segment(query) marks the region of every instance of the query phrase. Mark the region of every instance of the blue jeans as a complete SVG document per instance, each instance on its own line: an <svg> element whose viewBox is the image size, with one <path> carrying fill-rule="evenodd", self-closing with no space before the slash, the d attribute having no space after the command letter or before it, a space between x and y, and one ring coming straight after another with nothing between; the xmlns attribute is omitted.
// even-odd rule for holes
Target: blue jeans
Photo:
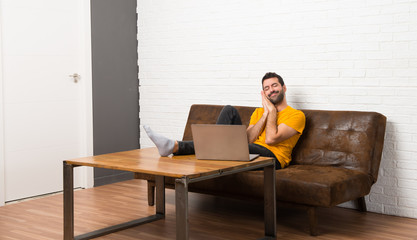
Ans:
<svg viewBox="0 0 417 240"><path fill-rule="evenodd" d="M222 110L219 115L216 124L231 125L242 125L242 121L237 109L230 105L226 105ZM257 144L252 143L248 145L250 154L258 154L261 156L274 158L276 162L276 169L281 169L281 165L278 160L276 156L268 149L262 146ZM188 155L195 154L193 141L178 141L178 151L173 155Z"/></svg>

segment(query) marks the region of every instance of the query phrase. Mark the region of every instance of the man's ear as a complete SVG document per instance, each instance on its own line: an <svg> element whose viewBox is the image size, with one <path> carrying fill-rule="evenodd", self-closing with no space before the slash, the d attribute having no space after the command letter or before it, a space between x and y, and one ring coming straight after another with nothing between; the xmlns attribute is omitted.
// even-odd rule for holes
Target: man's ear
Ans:
<svg viewBox="0 0 417 240"><path fill-rule="evenodd" d="M286 86L286 85L283 85L283 90L285 94L287 89Z"/></svg>

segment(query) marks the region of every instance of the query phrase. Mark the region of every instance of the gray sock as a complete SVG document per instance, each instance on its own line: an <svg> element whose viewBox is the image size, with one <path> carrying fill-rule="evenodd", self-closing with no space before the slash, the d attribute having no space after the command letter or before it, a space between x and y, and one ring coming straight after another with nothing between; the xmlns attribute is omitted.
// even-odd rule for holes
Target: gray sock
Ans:
<svg viewBox="0 0 417 240"><path fill-rule="evenodd" d="M175 141L168 138L152 131L149 126L144 125L143 127L145 130L150 139L152 140L158 149L159 152L161 156L165 157L173 153L174 145L175 145Z"/></svg>

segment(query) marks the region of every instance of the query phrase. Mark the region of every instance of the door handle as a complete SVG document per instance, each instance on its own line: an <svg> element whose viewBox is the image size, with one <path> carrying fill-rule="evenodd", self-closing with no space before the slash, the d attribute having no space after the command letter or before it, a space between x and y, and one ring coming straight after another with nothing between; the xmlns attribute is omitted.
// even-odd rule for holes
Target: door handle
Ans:
<svg viewBox="0 0 417 240"><path fill-rule="evenodd" d="M77 74L79 73L75 73L73 74L68 76L71 77L74 79L74 83L76 83L81 79L81 75Z"/></svg>

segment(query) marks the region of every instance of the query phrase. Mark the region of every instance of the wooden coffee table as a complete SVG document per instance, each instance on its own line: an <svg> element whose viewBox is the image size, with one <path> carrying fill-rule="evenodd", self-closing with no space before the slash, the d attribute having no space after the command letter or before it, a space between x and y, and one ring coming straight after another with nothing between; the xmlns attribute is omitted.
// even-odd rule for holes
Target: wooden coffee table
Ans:
<svg viewBox="0 0 417 240"><path fill-rule="evenodd" d="M265 234L264 239L275 239L276 235L276 213L275 178L275 160L271 158L261 157L249 162L196 160L195 155L164 157L160 157L156 148L141 149L82 158L64 161L64 239L88 239L100 236L164 218L165 214L165 177L175 177L176 229L176 239L188 239L188 184L209 179L245 171L264 168L264 192ZM86 166L127 171L150 174L155 176L156 198L156 212L154 215L113 226L101 229L74 237L74 203L73 180L73 167Z"/></svg>

